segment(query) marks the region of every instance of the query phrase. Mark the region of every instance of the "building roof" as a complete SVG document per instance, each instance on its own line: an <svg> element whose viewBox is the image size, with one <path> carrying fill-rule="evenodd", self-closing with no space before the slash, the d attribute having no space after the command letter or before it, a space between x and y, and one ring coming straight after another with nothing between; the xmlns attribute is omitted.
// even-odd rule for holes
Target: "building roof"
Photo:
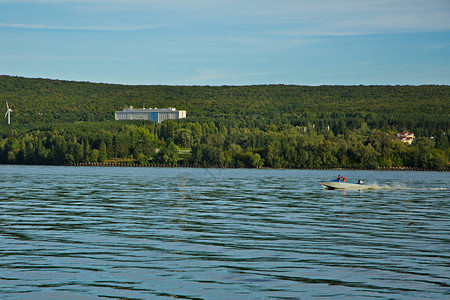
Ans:
<svg viewBox="0 0 450 300"><path fill-rule="evenodd" d="M165 108L148 108L136 109L131 106L122 110L125 112L131 112L129 111L138 112L173 112L177 111L176 109L171 107Z"/></svg>

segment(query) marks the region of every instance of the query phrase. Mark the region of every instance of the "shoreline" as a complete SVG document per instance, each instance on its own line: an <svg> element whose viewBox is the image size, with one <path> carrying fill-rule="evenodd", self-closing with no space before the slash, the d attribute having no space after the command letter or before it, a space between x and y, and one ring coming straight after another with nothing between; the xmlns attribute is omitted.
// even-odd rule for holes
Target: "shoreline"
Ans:
<svg viewBox="0 0 450 300"><path fill-rule="evenodd" d="M75 164L53 165L52 164L46 165L20 164L0 164L1 165L43 166L62 166L85 167L121 167L144 168L200 168L233 169L241 169L238 167L228 167L217 165L187 165L179 164L175 165L159 164L147 164L117 163L113 163L79 163ZM337 170L335 171L344 170L374 171L412 171L435 172L450 172L450 167L446 167L441 169L430 169L410 167L379 167L374 169L364 168L347 167L327 168L277 168L262 167L258 168L242 168L245 169L257 169L280 170Z"/></svg>
<svg viewBox="0 0 450 300"><path fill-rule="evenodd" d="M228 167L217 165L185 165L179 164L175 165L157 164L138 164L116 163L79 163L77 164L70 164L65 166L87 166L110 167L127 167L150 168L154 167L165 168L207 168L230 169L239 169L239 167ZM446 167L441 169L430 169L410 167L379 167L375 169L346 167L328 168L278 168L260 167L258 168L244 168L247 169L258 169L281 170L346 170L352 170L375 171L429 171L448 172L450 171L450 167Z"/></svg>

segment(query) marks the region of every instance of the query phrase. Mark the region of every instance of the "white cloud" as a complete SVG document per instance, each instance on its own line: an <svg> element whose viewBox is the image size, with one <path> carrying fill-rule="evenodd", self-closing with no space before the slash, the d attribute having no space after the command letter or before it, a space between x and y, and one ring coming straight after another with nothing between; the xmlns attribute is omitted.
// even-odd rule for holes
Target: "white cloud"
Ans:
<svg viewBox="0 0 450 300"><path fill-rule="evenodd" d="M266 24L280 29L279 33L290 35L350 35L371 33L402 32L410 30L450 30L450 0L373 0L369 1L353 0L322 0L318 1L296 0L248 0L244 1L232 0L13 0L0 0L0 3L49 3L63 8L65 3L70 3L81 11L107 12L156 13L165 15L187 22L206 22L210 24L235 24L256 25Z"/></svg>
<svg viewBox="0 0 450 300"><path fill-rule="evenodd" d="M0 0L0 3L83 3L96 4L100 3L107 4L126 4L130 5L139 4L158 4L185 5L194 6L207 5L215 2L214 1L200 0ZM231 0L224 0L225 2Z"/></svg>
<svg viewBox="0 0 450 300"><path fill-rule="evenodd" d="M435 0L425 1L420 0L400 1L391 1L379 0L370 2L364 1L352 4L351 1L336 1L327 5L319 4L302 7L298 7L297 16L297 22L287 18L288 22L279 29L269 31L270 34L275 34L293 36L341 36L375 34L421 32L450 30L450 1L447 2ZM342 2L347 4L342 6Z"/></svg>
<svg viewBox="0 0 450 300"><path fill-rule="evenodd" d="M95 31L133 31L144 30L153 28L162 27L159 25L152 25L134 26L112 27L88 27L66 26L56 26L52 25L34 24L26 24L4 23L0 23L0 27L5 28L27 29L48 30L62 30Z"/></svg>

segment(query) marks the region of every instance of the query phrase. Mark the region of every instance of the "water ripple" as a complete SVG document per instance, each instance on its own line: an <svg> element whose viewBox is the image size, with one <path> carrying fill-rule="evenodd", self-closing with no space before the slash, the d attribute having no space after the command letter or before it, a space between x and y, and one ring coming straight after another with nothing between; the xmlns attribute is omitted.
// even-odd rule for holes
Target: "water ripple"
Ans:
<svg viewBox="0 0 450 300"><path fill-rule="evenodd" d="M408 172L375 172L349 171L347 176L373 182L379 188L365 191L328 191L321 188L318 181L336 176L330 171L120 168L32 167L2 166L0 186L3 192L0 196L0 292L3 298L30 298L37 299L60 298L84 298L138 299L149 298L215 299L292 299L317 297L324 298L376 298L441 299L450 297L449 270L449 177L447 173L427 172L428 181L419 181Z"/></svg>

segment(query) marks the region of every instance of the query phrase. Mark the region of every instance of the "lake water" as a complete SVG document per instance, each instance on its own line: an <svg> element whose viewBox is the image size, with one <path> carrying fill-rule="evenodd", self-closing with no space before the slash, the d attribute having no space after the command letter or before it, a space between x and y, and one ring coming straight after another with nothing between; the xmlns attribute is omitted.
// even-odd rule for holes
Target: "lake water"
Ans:
<svg viewBox="0 0 450 300"><path fill-rule="evenodd" d="M215 169L0 166L0 299L13 299L280 299L338 298L345 299L377 298L416 299L450 299L450 174L436 172L343 171ZM351 182L360 179L377 186L376 190L358 191L331 191L322 189L318 181L337 177L338 173L347 177Z"/></svg>

